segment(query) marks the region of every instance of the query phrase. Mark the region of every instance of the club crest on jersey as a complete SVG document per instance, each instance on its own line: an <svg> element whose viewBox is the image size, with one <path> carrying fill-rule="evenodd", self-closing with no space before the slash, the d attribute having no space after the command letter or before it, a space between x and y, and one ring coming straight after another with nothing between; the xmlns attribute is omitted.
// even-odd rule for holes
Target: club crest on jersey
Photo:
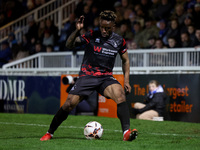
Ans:
<svg viewBox="0 0 200 150"><path fill-rule="evenodd" d="M102 47L94 46L94 51L96 52L100 52L102 49Z"/></svg>
<svg viewBox="0 0 200 150"><path fill-rule="evenodd" d="M96 43L100 43L100 39L98 38L96 38L95 41Z"/></svg>
<svg viewBox="0 0 200 150"><path fill-rule="evenodd" d="M118 43L114 42L114 47L117 48L117 44Z"/></svg>

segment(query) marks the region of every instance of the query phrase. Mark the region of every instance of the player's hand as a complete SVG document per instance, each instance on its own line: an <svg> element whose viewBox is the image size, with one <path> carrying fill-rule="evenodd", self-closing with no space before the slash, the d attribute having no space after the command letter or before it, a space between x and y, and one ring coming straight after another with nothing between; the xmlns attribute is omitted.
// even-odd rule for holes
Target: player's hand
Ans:
<svg viewBox="0 0 200 150"><path fill-rule="evenodd" d="M76 29L81 30L84 26L84 19L85 17L84 16L80 16L80 17L76 23Z"/></svg>
<svg viewBox="0 0 200 150"><path fill-rule="evenodd" d="M131 93L131 87L129 83L130 82L125 82L124 85L125 90L126 94L126 95Z"/></svg>

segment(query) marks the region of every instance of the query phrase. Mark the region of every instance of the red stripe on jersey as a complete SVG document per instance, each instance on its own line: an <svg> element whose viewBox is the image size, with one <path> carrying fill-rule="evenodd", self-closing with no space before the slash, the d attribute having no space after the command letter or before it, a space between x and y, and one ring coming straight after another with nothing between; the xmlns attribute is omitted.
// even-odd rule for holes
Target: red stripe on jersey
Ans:
<svg viewBox="0 0 200 150"><path fill-rule="evenodd" d="M123 39L123 46L127 45L126 44L126 42L124 38Z"/></svg>
<svg viewBox="0 0 200 150"><path fill-rule="evenodd" d="M86 40L87 44L89 43L90 39L88 39L84 36L86 35L82 35L82 37Z"/></svg>
<svg viewBox="0 0 200 150"><path fill-rule="evenodd" d="M122 54L126 52L127 50L128 49L123 49L121 52Z"/></svg>

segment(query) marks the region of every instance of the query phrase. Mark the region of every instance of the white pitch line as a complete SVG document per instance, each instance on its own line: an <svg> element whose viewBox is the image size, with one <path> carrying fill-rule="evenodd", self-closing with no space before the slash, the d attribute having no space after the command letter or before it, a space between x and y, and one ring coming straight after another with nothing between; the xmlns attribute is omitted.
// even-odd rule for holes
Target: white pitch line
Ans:
<svg viewBox="0 0 200 150"><path fill-rule="evenodd" d="M49 125L35 124L20 123L16 123L15 121L15 123L7 122L0 122L0 124L12 125L27 126L32 126L45 127L49 127ZM196 135L197 136L192 135L176 134L159 133L144 133L143 131L143 134L149 134L163 136L178 136L193 137L200 137L200 136ZM59 126L59 128L69 128L80 129L84 129L84 127L70 126ZM105 129L103 130L118 132L123 132L120 130L113 130L109 129ZM139 133L141 133L140 131Z"/></svg>

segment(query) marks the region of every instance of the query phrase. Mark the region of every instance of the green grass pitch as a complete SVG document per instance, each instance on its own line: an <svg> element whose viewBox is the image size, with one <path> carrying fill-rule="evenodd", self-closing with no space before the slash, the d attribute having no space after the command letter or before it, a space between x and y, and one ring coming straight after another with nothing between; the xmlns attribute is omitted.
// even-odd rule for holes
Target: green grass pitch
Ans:
<svg viewBox="0 0 200 150"><path fill-rule="evenodd" d="M67 120L62 123L55 133L53 139L48 141L41 141L39 140L46 132L53 117L53 115L29 114L14 114L0 113L0 150L130 150L196 150L200 149L200 123L190 123L182 122L166 121L160 122L131 119L131 128L136 128L139 133L138 138L132 142L122 141L122 137L121 126L119 120L115 118L111 118L91 116L76 116L70 115ZM90 121L97 121L101 123L104 129L103 137L99 140L88 140L84 137L83 133L83 129L86 123Z"/></svg>

